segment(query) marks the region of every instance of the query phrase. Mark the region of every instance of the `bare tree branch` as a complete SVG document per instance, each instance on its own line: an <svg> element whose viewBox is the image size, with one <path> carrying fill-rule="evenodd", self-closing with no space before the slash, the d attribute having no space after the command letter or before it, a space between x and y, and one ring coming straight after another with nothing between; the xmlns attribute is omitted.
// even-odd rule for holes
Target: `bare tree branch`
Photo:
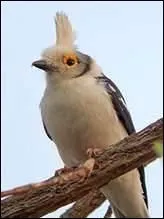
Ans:
<svg viewBox="0 0 164 219"><path fill-rule="evenodd" d="M126 138L120 142L114 145L112 145L101 154L96 156L95 160L91 159L85 163L85 165L78 168L69 173L60 175L62 176L52 178L44 183L44 186L38 186L33 189L27 190L28 192L16 195L12 195L9 197L1 200L1 217L4 218L27 218L40 217L52 212L61 207L78 200L79 199L91 191L97 189L106 184L111 180L129 171L142 165L147 164L153 160L157 158L157 156L153 149L152 145L154 141L163 139L163 119L159 119L159 120L145 128L145 129Z"/></svg>
<svg viewBox="0 0 164 219"><path fill-rule="evenodd" d="M90 192L89 193L80 199L69 209L60 216L60 218L85 218L98 207L104 202L106 198L105 197L99 190L95 190Z"/></svg>
<svg viewBox="0 0 164 219"><path fill-rule="evenodd" d="M112 214L112 209L110 205L109 206L105 215L104 218L110 218Z"/></svg>

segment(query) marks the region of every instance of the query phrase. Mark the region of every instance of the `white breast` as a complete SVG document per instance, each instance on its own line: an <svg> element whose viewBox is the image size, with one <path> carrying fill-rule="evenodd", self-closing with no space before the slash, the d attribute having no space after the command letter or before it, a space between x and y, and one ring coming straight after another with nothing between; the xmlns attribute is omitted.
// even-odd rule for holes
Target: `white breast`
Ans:
<svg viewBox="0 0 164 219"><path fill-rule="evenodd" d="M105 92L103 87L97 84L93 78L85 76L87 77L81 77L81 78L64 82L54 88L48 87L45 92L44 96L41 102L41 110L42 116L48 132L53 139L57 146L61 157L64 163L69 166L76 165L86 160L86 149L89 147L106 147L124 138L127 134L120 123L117 117L114 109L109 95Z"/></svg>

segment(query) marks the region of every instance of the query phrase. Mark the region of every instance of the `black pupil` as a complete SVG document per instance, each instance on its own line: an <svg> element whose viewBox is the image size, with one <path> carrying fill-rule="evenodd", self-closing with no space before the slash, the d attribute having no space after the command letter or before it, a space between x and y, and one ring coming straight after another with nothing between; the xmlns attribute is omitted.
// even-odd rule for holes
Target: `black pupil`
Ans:
<svg viewBox="0 0 164 219"><path fill-rule="evenodd" d="M71 66L75 64L75 60L70 58L67 60L67 65Z"/></svg>

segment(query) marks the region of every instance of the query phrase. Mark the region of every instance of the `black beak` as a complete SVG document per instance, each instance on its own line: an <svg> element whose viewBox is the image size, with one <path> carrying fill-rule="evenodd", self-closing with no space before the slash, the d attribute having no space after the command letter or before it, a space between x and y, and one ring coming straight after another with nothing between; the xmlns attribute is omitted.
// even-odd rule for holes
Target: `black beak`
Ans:
<svg viewBox="0 0 164 219"><path fill-rule="evenodd" d="M34 61L32 64L32 66L34 66L42 70L46 71L51 70L51 66L44 60L36 60L38 61Z"/></svg>

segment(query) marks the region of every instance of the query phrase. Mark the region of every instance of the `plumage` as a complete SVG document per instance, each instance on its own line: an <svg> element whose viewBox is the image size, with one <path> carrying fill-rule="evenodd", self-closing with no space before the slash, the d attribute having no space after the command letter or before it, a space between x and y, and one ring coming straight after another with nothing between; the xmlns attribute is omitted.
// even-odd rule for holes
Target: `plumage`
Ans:
<svg viewBox="0 0 164 219"><path fill-rule="evenodd" d="M71 47L72 49L72 44L73 46L76 39L76 36L74 30L73 32L72 26L69 21L68 17L66 16L64 12L58 13L57 11L55 20L56 28L56 46L63 47Z"/></svg>
<svg viewBox="0 0 164 219"><path fill-rule="evenodd" d="M101 75L103 76L96 77L99 83L104 83L104 86L108 94L112 96L112 101L118 117L126 129L126 130L129 135L135 132L136 131L130 114L127 108L125 99L124 98L122 94L118 88L112 80L108 78L103 74ZM142 166L138 168L142 185L144 199L147 206L148 208L148 204L147 191L145 181L145 174L144 167Z"/></svg>
<svg viewBox="0 0 164 219"><path fill-rule="evenodd" d="M32 64L46 72L46 88L40 104L42 119L45 131L49 138L56 144L59 153L65 165L70 167L85 162L87 158L87 148L105 148L121 140L136 131L129 112L126 107L126 103L121 93L115 84L103 74L101 69L92 57L78 51L74 43L75 42L74 33L67 16L63 13L57 13L56 18L56 44L42 52L42 59ZM137 217L145 218L149 217L147 207L147 198L143 167L139 167L139 171L135 169L111 181L100 189L111 203L116 217Z"/></svg>

